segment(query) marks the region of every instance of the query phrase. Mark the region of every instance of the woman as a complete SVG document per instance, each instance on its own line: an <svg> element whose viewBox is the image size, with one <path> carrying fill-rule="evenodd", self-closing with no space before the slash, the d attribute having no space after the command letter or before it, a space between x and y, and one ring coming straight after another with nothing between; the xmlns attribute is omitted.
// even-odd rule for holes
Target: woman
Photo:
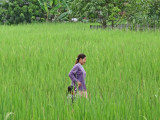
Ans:
<svg viewBox="0 0 160 120"><path fill-rule="evenodd" d="M86 87L85 82L86 73L82 65L84 65L86 62L86 55L84 54L79 54L77 58L76 57L76 62L74 66L71 71L70 70L69 76L72 81L72 84L75 88L76 86L76 82L78 83L78 87L80 95L82 96L82 95L86 97L87 99L87 91Z"/></svg>

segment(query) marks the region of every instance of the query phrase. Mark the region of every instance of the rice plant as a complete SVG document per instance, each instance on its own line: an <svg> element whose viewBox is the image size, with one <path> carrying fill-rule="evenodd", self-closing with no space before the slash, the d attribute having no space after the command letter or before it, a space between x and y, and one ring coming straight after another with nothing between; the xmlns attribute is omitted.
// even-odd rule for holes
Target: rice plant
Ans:
<svg viewBox="0 0 160 120"><path fill-rule="evenodd" d="M51 24L47 24L37 24L10 26L0 26L0 119L25 120L65 120L69 119L74 120L133 120L160 120L160 37L159 31L153 32L152 31L140 32L112 30L89 30L89 24L75 23ZM67 88L71 83L68 74L71 69L75 64L76 58L79 53L85 53L87 57L87 61L84 67L86 74L86 82L88 95L88 99L83 98L76 99L73 105L67 104L67 99L66 92Z"/></svg>

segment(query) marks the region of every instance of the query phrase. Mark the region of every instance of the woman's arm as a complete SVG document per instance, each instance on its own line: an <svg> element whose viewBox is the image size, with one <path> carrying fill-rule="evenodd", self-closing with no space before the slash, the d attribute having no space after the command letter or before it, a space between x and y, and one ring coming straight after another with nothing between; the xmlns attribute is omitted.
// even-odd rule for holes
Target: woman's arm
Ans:
<svg viewBox="0 0 160 120"><path fill-rule="evenodd" d="M79 68L79 66L77 64L75 65L74 66L70 72L69 71L69 76L72 81L74 82L76 82L74 81L79 82L79 81L75 76Z"/></svg>

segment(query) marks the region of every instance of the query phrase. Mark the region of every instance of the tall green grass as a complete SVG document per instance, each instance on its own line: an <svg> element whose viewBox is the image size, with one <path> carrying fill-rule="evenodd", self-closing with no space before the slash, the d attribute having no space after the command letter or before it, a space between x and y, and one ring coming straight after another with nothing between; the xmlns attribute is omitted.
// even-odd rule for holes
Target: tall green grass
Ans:
<svg viewBox="0 0 160 120"><path fill-rule="evenodd" d="M15 120L86 120L156 120L160 120L160 36L159 31L155 32L150 31L142 32L136 32L113 30L89 30L89 24L76 23L76 24L66 23L68 24L36 24L12 26L0 26L0 120L8 119ZM86 83L89 99L77 99L73 105L67 104L66 91L71 82L68 76L69 72L75 63L78 53L85 53L87 57L87 62L84 66L86 73Z"/></svg>

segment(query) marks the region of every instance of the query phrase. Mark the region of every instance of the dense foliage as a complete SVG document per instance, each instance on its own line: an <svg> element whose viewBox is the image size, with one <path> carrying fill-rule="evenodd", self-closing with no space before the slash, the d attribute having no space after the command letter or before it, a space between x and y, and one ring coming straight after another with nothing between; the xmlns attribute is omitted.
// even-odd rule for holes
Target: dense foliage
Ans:
<svg viewBox="0 0 160 120"><path fill-rule="evenodd" d="M90 21L97 21L101 23L105 26L105 25L110 22L114 27L114 24L124 23L137 24L160 24L160 0L136 0L120 0L122 1L116 0L89 0L85 1L81 0L74 0L72 3L72 9L74 10L73 14L77 17L81 19L87 19Z"/></svg>
<svg viewBox="0 0 160 120"><path fill-rule="evenodd" d="M30 23L34 21L71 21L71 18L78 18L79 21L88 22L97 22L101 23L105 28L107 24L112 24L113 27L116 24L124 23L137 24L146 24L151 26L160 24L160 0L120 0L122 1L116 0L15 0L17 1L11 0L8 1L4 0L0 0L0 22L3 24L15 24L22 23L27 22L25 23Z"/></svg>
<svg viewBox="0 0 160 120"><path fill-rule="evenodd" d="M3 0L0 8L0 22L6 24L11 24L26 23L30 23L34 21L44 21L45 19L45 14L42 8L41 10L39 4L37 0L24 0L26 1L20 0L11 0L8 2L3 2Z"/></svg>

